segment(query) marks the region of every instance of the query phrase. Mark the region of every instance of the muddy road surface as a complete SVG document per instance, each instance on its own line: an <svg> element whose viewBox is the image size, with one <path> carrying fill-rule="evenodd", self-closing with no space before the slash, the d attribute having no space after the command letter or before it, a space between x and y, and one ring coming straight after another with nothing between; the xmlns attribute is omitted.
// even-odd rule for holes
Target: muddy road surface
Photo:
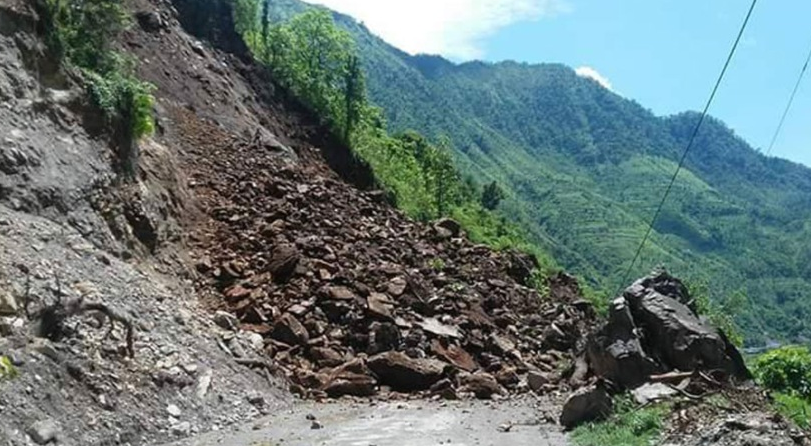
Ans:
<svg viewBox="0 0 811 446"><path fill-rule="evenodd" d="M438 402L416 401L405 402L302 404L294 406L251 424L229 431L217 432L165 446L433 446L444 445L467 446L566 446L570 445L560 427L539 420L539 410L531 400L487 403L466 401L454 402Z"/></svg>

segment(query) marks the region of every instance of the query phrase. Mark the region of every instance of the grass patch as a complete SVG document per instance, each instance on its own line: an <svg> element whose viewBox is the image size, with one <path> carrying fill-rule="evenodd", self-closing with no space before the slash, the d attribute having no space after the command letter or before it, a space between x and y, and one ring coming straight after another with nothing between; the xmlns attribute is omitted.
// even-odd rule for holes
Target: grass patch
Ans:
<svg viewBox="0 0 811 446"><path fill-rule="evenodd" d="M615 399L616 413L605 421L585 424L577 428L572 432L571 437L574 443L579 446L648 446L654 444L658 439L662 430L667 409L667 405L660 405L642 408L636 408L629 396Z"/></svg>
<svg viewBox="0 0 811 446"><path fill-rule="evenodd" d="M7 379L12 379L18 376L19 372L16 368L11 361L9 357L5 356L0 356L0 381Z"/></svg>
<svg viewBox="0 0 811 446"><path fill-rule="evenodd" d="M807 430L811 428L811 402L807 399L794 395L779 393L774 393L774 407L777 412L788 419L792 420L796 425L802 429Z"/></svg>

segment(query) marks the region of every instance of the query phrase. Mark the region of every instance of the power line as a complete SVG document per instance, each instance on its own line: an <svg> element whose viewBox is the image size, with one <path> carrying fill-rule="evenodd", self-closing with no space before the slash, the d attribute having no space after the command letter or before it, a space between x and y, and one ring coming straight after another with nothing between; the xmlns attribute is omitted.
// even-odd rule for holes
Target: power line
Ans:
<svg viewBox="0 0 811 446"><path fill-rule="evenodd" d="M622 288L629 278L645 244L648 240L652 232L654 226L673 187L691 149L694 143L700 128L703 123L735 53L751 17L758 0L753 0L744 21L740 29L710 96L704 108L700 118L694 129L681 158L677 168L670 181L651 221L631 263L628 268L614 295L617 296L621 292Z"/></svg>
<svg viewBox="0 0 811 446"><path fill-rule="evenodd" d="M770 155L784 124L786 118L792 105L797 92L798 92L800 85L811 60L811 49L810 47L808 55L798 77L797 81L792 92L789 100L784 111L768 148L766 155Z"/></svg>

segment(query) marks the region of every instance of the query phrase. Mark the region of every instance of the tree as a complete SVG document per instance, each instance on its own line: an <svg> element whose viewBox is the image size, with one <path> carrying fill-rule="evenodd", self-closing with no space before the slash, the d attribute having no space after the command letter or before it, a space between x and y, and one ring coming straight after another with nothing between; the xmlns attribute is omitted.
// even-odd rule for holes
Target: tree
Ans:
<svg viewBox="0 0 811 446"><path fill-rule="evenodd" d="M257 22L257 18L259 14L259 0L235 0L233 12L236 31L250 44L256 45Z"/></svg>
<svg viewBox="0 0 811 446"><path fill-rule="evenodd" d="M352 134L362 117L364 110L367 106L365 80L359 57L355 54L351 54L347 63L347 68L345 72L344 87L345 118L344 129L344 140L349 144Z"/></svg>
<svg viewBox="0 0 811 446"><path fill-rule="evenodd" d="M504 197L503 191L496 181L494 181L489 184L485 186L482 192L481 201L481 205L486 209L491 210L495 210L499 205L501 201Z"/></svg>
<svg viewBox="0 0 811 446"><path fill-rule="evenodd" d="M349 33L337 27L328 11L318 8L312 8L286 22L273 25L260 17L255 27L266 27L267 31L261 41L262 48L251 48L273 71L279 83L288 89L317 115L334 126L334 130L341 136L347 136L360 119L362 108L365 103L365 85L353 41ZM238 0L238 2L248 2L254 0ZM343 131L337 132L343 126Z"/></svg>
<svg viewBox="0 0 811 446"><path fill-rule="evenodd" d="M262 61L265 63L270 59L270 55L271 45L269 40L271 27L270 18L270 4L268 0L264 0L262 3L262 10L260 18L260 26L262 41L262 51L260 55Z"/></svg>

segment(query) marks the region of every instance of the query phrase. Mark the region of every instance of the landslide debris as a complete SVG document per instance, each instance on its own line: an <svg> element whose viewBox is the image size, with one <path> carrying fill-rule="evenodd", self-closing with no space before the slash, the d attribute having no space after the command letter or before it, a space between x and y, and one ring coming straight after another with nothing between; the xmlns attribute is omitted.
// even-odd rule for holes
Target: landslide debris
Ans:
<svg viewBox="0 0 811 446"><path fill-rule="evenodd" d="M190 175L203 212L211 217L192 237L198 254L197 270L201 272L200 290L209 291L211 307L235 314L242 329L264 335L266 355L282 366L297 392L311 396L369 395L380 390L441 393L449 398L463 390L484 398L527 389L526 375L541 376L551 385L565 379L574 348L594 320L579 300L580 293L576 280L563 274L550 279L548 297L528 286L529 267L538 263L518 252L499 252L471 242L451 219L428 224L411 221L384 202L378 192L362 192L345 183L311 154L301 154L297 163L261 146L248 144L181 110L175 117L186 143L203 155L190 160Z"/></svg>

